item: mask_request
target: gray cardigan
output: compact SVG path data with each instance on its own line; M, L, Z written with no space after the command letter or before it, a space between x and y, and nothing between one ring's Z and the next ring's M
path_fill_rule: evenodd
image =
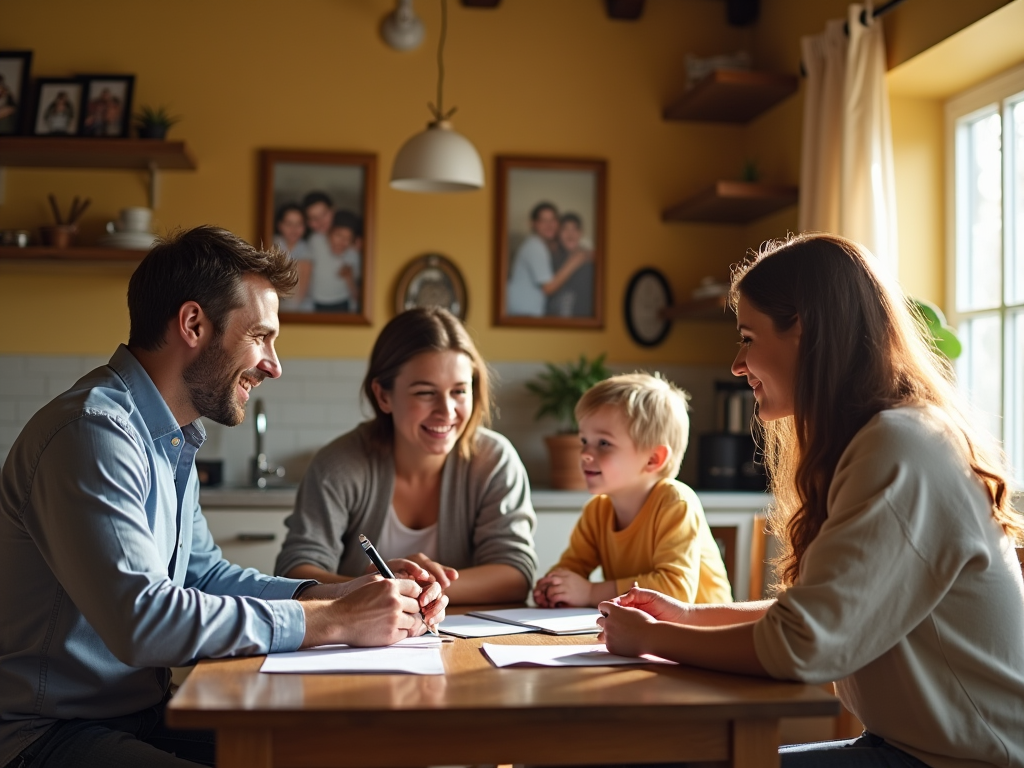
M368 424L363 424L319 450L299 486L294 513L285 521L289 531L276 562L275 573L282 574L301 564L310 564L341 575L356 576L365 573L369 561L357 543L360 532L372 540L378 539L393 495L395 472L391 451L372 448ZM517 568L532 585L537 564L532 535L536 523L526 471L514 448L504 436L483 428L478 428L476 452L468 462L455 450L448 455L442 473L438 537L438 562L457 569L486 564L507 564Z

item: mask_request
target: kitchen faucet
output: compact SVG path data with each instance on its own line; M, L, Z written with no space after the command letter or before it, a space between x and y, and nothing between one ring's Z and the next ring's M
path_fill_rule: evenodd
M251 472L251 485L260 488L266 488L268 484L268 479L285 477L285 468L281 466L272 466L268 461L264 448L263 441L267 428L267 420L262 399L257 399L254 404L254 409L256 438L255 442L256 456L252 459Z

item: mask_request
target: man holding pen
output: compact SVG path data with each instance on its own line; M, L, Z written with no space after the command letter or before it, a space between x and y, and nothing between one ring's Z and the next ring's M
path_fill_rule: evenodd
M441 622L447 600L425 571L410 562L403 569L426 586L407 579L385 580L375 574L342 584L274 578L225 562L199 509L194 457L205 438L200 416L232 427L242 422L252 387L282 374L274 345L279 330L278 299L297 282L294 264L283 252L257 250L224 230L200 226L155 246L132 276L128 291L131 336L106 365L89 374L34 415L12 448L0 476L0 681L0 766L185 765L214 762L212 733L173 731L162 725L171 667L201 658L260 654L330 643L383 646Z

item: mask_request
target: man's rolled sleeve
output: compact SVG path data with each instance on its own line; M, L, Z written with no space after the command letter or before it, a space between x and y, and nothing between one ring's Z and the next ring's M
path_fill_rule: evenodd
M300 648L305 636L305 615L302 606L298 601L290 599L274 600L268 601L273 617L273 628L269 652L273 653L293 651ZM301 584L305 582L294 582L294 584Z

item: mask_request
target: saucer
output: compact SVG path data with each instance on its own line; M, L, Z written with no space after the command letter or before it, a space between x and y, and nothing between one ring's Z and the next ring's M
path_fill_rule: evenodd
M99 242L99 246L140 250L149 250L153 245L157 238L156 234L141 232L115 232L103 237Z

